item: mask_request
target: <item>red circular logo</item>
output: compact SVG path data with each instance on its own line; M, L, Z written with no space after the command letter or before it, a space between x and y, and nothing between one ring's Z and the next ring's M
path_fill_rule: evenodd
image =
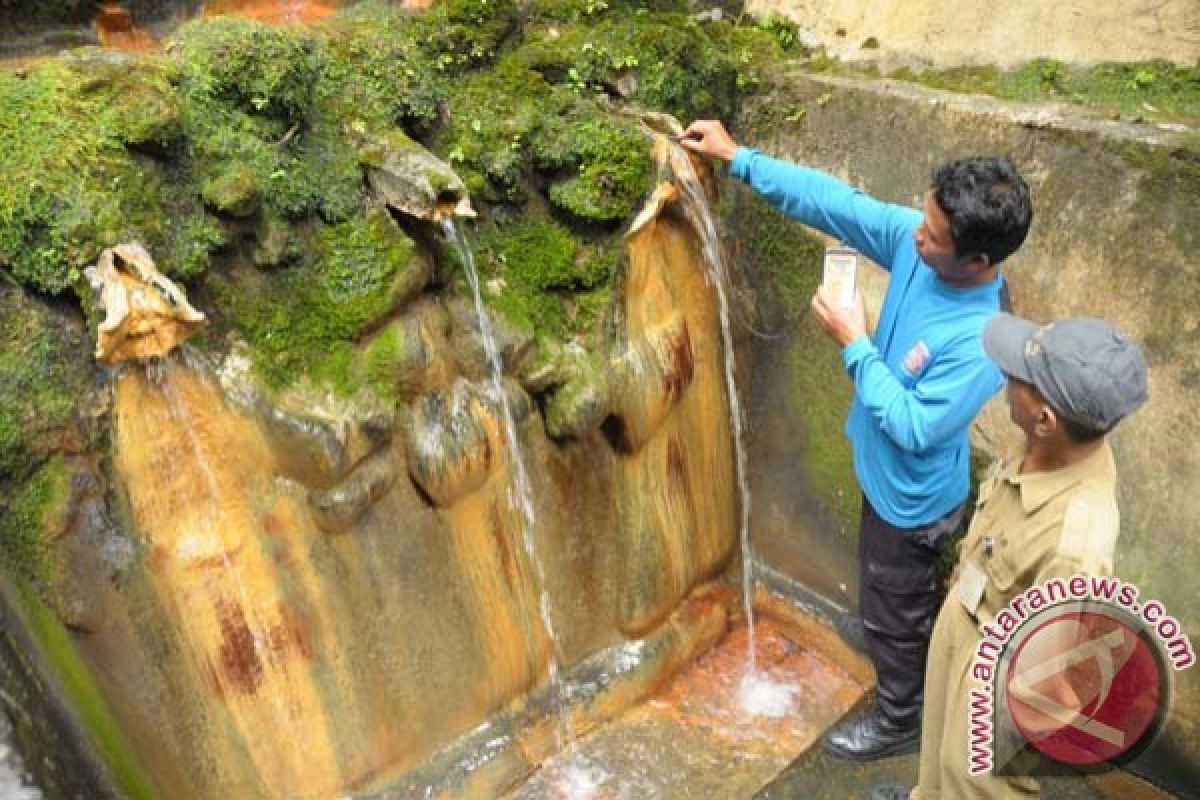
M1021 643L1009 661L1005 687L1009 712L1020 733L1040 752L1061 763L1083 766L1114 760L1137 746L1160 718L1165 695L1160 664L1151 645L1134 628L1107 614L1087 610L1061 613L1037 626Z

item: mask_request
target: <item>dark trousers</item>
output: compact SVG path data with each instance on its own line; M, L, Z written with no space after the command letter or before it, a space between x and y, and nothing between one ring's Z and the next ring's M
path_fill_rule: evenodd
M860 606L868 654L876 669L878 702L885 716L897 726L911 727L918 724L922 705L926 661L932 629L942 598L939 558L940 545L960 526L963 515L962 505L930 525L907 529L894 527L879 516L864 497L859 534Z

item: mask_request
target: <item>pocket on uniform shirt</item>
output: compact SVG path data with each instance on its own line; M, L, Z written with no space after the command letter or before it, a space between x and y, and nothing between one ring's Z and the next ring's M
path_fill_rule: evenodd
M993 552L992 556L984 558L984 567L990 581L1000 590L1007 593L1014 585L1017 575L1017 569L1002 552Z

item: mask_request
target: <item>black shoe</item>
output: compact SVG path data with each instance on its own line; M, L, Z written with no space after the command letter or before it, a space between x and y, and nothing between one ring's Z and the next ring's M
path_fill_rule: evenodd
M912 788L903 784L894 784L893 783L877 785L864 796L865 800L909 800L912 792Z
M898 726L883 715L882 711L875 705L865 711L838 724L822 738L825 751L837 757L857 761L865 761L917 751L920 743L920 727L919 720L908 726Z
M864 627L860 616L851 612L837 615L833 622L834 629L842 640L855 650L861 653L867 653L867 645Z

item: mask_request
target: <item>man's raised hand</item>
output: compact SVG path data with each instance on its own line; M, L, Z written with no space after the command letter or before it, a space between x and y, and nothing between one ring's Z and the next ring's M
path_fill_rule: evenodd
M681 136L680 143L689 150L698 154L727 161L731 161L736 153L737 145L720 121L714 120L699 120L691 123Z

